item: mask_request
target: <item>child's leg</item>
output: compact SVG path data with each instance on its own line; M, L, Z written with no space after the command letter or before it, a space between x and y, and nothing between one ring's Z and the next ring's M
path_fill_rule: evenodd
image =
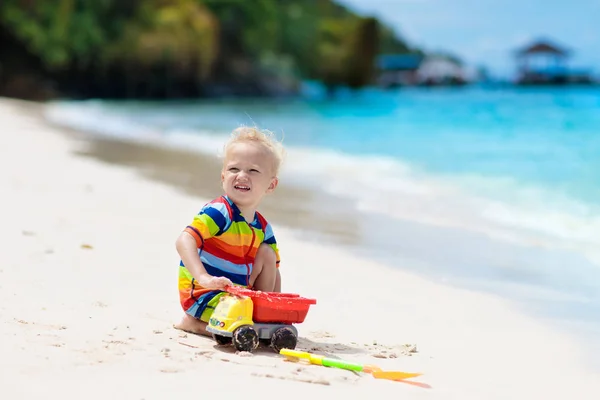
M275 287L273 291L276 292L280 293L281 291L281 278L279 269L277 269L276 272L276 278Z
M252 273L250 277L250 285L257 290L271 292L281 292L281 278L277 267L276 266L276 255L272 248L266 244L262 243L259 247L254 261Z
M206 322L200 320L193 317L186 313L184 315L179 323L174 325L175 328L188 332L196 334L208 336L212 336L212 334L206 330L207 324Z
M219 302L222 295L222 292L213 296L204 307L200 318L196 318L186 312L179 323L174 325L175 328L188 332L201 335L212 336L212 333L206 330L207 326L207 322L211 316L214 309Z

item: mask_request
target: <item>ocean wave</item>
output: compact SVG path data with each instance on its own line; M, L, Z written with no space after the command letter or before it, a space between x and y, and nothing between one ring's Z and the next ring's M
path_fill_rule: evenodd
M309 149L291 149L287 172L294 175L311 174L311 179L305 180L333 194L354 199L360 211L384 214L392 217L441 226L461 228L480 232L499 239L525 244L582 251L600 262L600 254L596 252L600 242L600 212L593 206L546 189L521 185L511 180L472 175L450 175L440 176L427 174L403 162L389 158L369 156L354 156L328 151Z
M63 102L52 103L47 105L44 110L44 117L51 123L99 135L127 139L132 139L139 138L142 140L148 140L153 131L153 127L139 123L132 119L107 110L106 106L100 102L91 101L77 103Z

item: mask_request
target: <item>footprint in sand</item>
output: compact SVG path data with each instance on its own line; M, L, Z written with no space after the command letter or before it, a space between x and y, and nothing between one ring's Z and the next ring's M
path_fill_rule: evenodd
M202 357L206 358L211 359L214 354L214 352L212 351L197 351L199 352L195 352L194 355L196 357Z

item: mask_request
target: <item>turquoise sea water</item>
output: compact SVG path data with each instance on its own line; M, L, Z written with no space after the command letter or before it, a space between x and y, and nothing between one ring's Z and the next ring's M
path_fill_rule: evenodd
M343 95L334 101L321 98L297 100L234 99L186 102L56 102L49 107L47 117L55 122L101 134L162 143L214 154L219 151L227 133L241 124L256 124L282 135L289 151L282 179L351 199L362 215L375 215L389 227L396 221L416 234L399 242L393 234L386 234L387 250L403 248L403 254L433 267L420 270L439 274L448 279L478 277L478 285L508 296L527 298L536 310L577 324L588 332L597 332L600 313L600 88L469 88L461 89L408 89L386 92L371 90ZM438 257L422 245L429 240L441 249Z

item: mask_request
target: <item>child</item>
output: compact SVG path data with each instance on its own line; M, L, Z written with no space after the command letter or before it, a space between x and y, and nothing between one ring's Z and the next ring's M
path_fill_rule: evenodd
M278 184L278 172L283 156L283 147L271 137L270 132L248 127L242 127L235 130L225 147L221 178L224 195L206 204L179 236L176 242L176 248L181 258L179 273L179 286L180 300L184 313L182 321L174 327L192 333L210 335L206 329L207 323L225 287L229 285L243 285L260 291L281 292L281 279L279 271L279 252L271 226L256 209L265 195L274 191Z

